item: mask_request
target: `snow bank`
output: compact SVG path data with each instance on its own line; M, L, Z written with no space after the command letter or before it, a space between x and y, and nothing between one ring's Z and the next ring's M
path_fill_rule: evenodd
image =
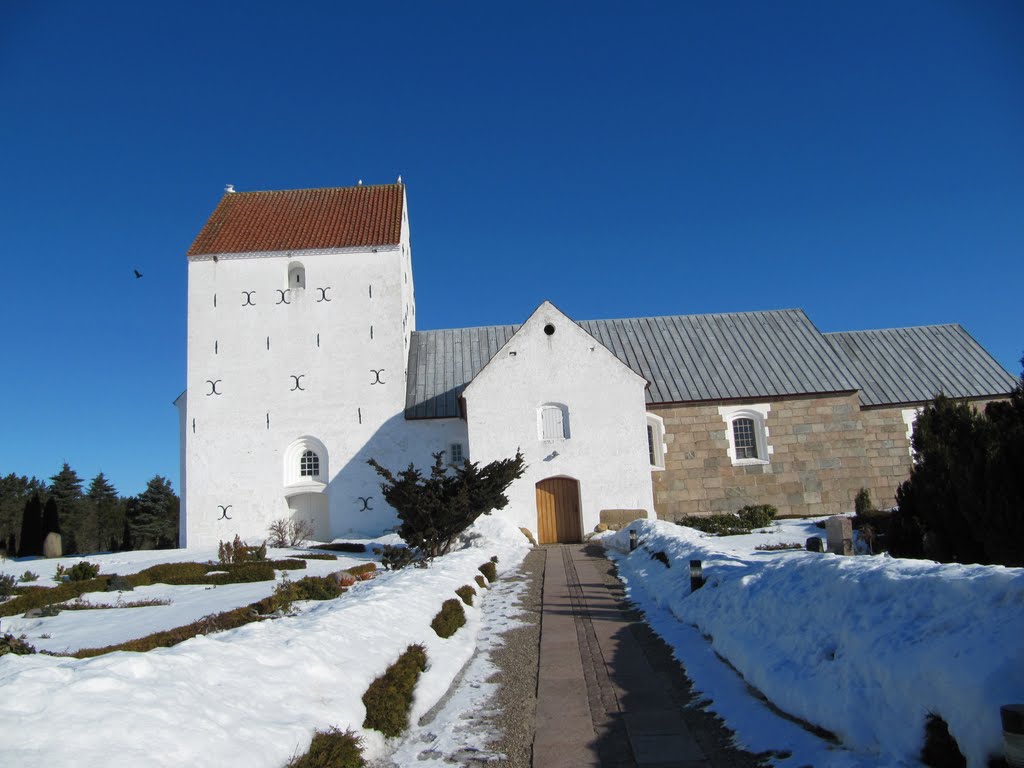
M984 766L989 753L1001 753L1000 704L1024 701L1024 568L946 565L887 557L843 557L798 551L756 552L726 538L708 537L694 530L659 521L638 521L629 526L638 531L641 548L628 555L628 530L604 538L634 601L645 607L668 610L680 621L695 625L743 676L783 710L836 733L845 746L914 764L921 748L926 714L932 712L944 718L971 766ZM690 595L688 560L702 559L706 585ZM668 569L649 554L664 550L673 566Z
M519 532L486 517L476 527L474 545L435 561L432 567L380 574L334 602L309 602L298 616L252 624L232 631L192 639L174 647L141 654L121 652L84 660L39 656L0 656L0 719L18 732L0 743L0 764L24 766L119 766L240 765L278 768L307 748L314 729L332 726L360 731L365 712L360 698L370 683L412 642L426 645L429 667L417 687L412 716L416 718L436 703L473 651L480 624L479 608L467 608L467 624L448 640L439 639L429 625L444 600L454 596L455 588L473 581L478 566L492 554L500 556L499 572L518 566L530 546ZM366 754L373 759L387 748L380 733L366 732Z

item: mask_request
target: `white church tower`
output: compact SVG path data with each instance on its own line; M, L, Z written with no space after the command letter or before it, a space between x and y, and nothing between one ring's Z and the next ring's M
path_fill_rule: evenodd
M256 541L266 537L270 522L295 516L311 520L318 540L353 532L378 532L395 521L380 495L379 479L365 461L371 456L392 467L423 460L446 439L434 425L410 431L403 418L410 333L415 329L415 307L405 186L400 182L388 185L282 191L235 192L230 186L188 252L188 317L187 390L178 401L182 434L182 546L207 546L237 535Z

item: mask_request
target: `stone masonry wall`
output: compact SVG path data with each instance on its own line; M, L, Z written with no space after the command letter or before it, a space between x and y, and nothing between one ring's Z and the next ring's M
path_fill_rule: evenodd
M744 505L768 503L777 507L781 515L827 515L852 512L855 496L861 487L867 487L875 504L881 507L893 505L896 486L910 474L911 457L900 407L862 410L855 394L772 400L765 423L772 452L768 464L733 466L728 455L727 426L714 403L651 408L665 420L666 470L653 472L656 510L660 519L674 520L682 516L736 511Z

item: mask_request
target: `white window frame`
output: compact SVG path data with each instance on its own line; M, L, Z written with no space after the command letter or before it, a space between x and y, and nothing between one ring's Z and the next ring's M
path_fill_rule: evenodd
M327 486L326 480L330 478L329 469L329 457L325 444L315 437L307 435L299 438L292 442L283 452L283 485L285 489L285 495L289 496L305 492L323 492ZM317 455L319 472L317 476L302 475L302 457L308 450Z
M543 404L537 408L537 419L538 439L542 441L549 442L566 440L570 439L571 433L569 419L569 409L565 404L553 402ZM562 434L559 436L546 436L544 428L544 413L547 411L553 411L556 410L561 414Z
M665 436L664 419L648 411L646 415L646 422L648 441L648 459L653 452L653 461L650 466L652 470L659 471L665 469L665 456L667 452L667 447L665 443Z
M734 406L719 406L718 411L725 423L728 446L727 452L733 466L768 465L774 450L769 441L770 434L766 422L771 408L769 403ZM753 423L754 435L758 458L737 458L734 429L734 421L738 419L750 419Z
M450 464L464 464L467 460L464 443L459 441L455 441L449 444L449 452ZM455 455L457 451L458 456Z
M924 408L922 405L914 408L906 409L901 409L901 416L906 428L906 436L908 443L908 453L916 464L917 459L914 453L912 438L918 416L923 412Z

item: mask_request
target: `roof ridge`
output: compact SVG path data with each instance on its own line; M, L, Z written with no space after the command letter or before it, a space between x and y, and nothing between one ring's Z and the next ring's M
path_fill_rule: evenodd
M822 335L826 336L844 334L859 334L876 333L888 331L896 331L929 328L958 328L963 329L962 323L938 323L904 326L897 326L881 328L823 332Z
M283 194L287 193L325 191L355 189L366 188L364 189L390 187L405 187L404 182L390 182L392 183L374 184L362 184L343 186L305 187L298 188L278 189L256 190L225 192L224 195L272 194L277 193Z

